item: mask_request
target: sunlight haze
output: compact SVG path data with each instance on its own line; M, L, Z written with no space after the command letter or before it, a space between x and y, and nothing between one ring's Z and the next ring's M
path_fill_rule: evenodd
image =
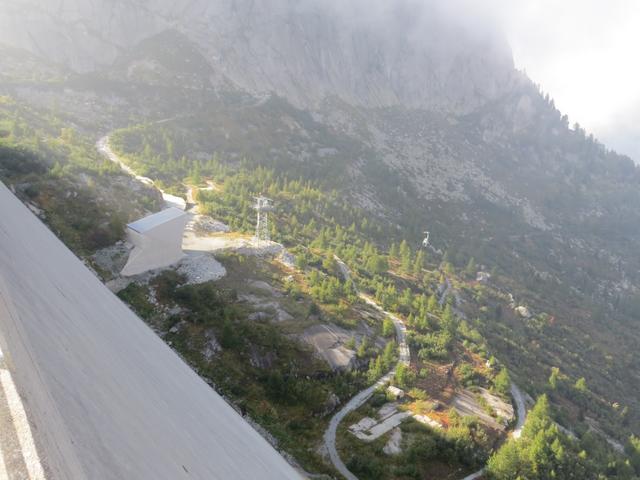
M610 147L640 160L640 129L637 125L640 114L640 66L637 49L640 44L640 3L629 0L616 0L608 2L574 0L559 2L548 0L533 2L504 2L500 1L502 22L513 51L517 68L522 69L552 97L560 110L569 115L571 123L577 122Z

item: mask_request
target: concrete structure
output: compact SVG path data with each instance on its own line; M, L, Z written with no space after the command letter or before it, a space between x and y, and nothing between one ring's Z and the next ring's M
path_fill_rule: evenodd
M184 232L188 219L188 214L177 208L172 207L127 225L127 238L134 246L127 263L121 272L122 276L134 276L148 271L166 267L175 264L183 258L182 244Z
M378 420L366 416L357 423L350 426L349 431L362 441L371 442L395 428L403 422L407 418L412 416L411 411L398 411L396 403L386 403L378 412Z
M387 393L389 397L390 396L394 398L394 400L398 400L404 398L405 394L405 392L401 389L397 387L393 386L389 386L387 389Z
M254 208L257 213L256 231L254 239L259 241L270 242L270 237L269 214L273 209L273 201L270 199L263 196L255 197L256 202Z
M91 273L46 227L0 183L0 345L31 424L35 442L48 480L133 480L300 479L299 475L284 458Z

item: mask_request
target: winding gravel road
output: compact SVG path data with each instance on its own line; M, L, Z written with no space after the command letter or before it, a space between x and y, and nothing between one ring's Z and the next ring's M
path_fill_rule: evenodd
M392 380L395 374L397 366L402 363L408 366L410 359L409 349L406 343L406 327L400 318L384 310L370 298L360 292L359 295L364 301L389 317L393 321L396 331L399 355L399 360L395 367L383 376L373 385L360 392L342 407L332 418L324 436L324 443L332 463L341 474L349 480L358 480L356 476L351 473L341 459L337 451L336 444L336 434L338 426L346 415L362 406L373 394L379 387Z
M101 155L118 165L125 172L143 184L149 186L156 188L160 192L165 203L165 207L174 207L185 211L187 206L185 200L180 197L169 194L158 187L152 179L143 176L137 175L133 169L124 163L120 157L114 152L110 145L110 136L106 135L98 140L96 144L96 148Z
M511 382L511 393L516 405L517 418L515 428L513 432L514 438L520 438L522 431L526 418L526 405L524 395L517 385Z
M401 364L409 365L410 359L410 352L406 340L406 327L401 319L395 315L386 311L371 298L363 293L358 292L359 297L366 303L390 318L393 321L396 332L396 338L398 346L399 360L392 370L387 373L382 377L373 385L361 391L348 402L333 416L327 429L324 435L324 443L332 463L339 472L348 480L358 480L357 477L350 472L338 454L336 446L336 438L337 428L346 415L357 409L367 401L379 387L392 380L395 374L397 366ZM347 281L351 278L351 273L347 265L339 258L335 257L342 274Z
M369 305L390 318L394 323L399 351L399 361L393 369L382 377L373 385L361 391L342 407L332 418L324 436L324 445L328 452L330 460L337 470L348 480L359 480L354 474L350 472L338 454L336 446L336 435L338 426L347 415L361 406L368 400L379 387L392 380L398 364L403 363L409 366L410 360L410 352L406 340L406 327L401 319L395 315L386 311L370 297L358 291L359 297ZM523 392L512 382L510 390L516 405L517 417L516 423L513 433L514 438L519 438L526 419L526 407ZM334 255L339 269L345 280L351 280L351 272L348 266L338 257ZM484 468L469 475L461 480L476 480L484 474ZM438 303L443 304L451 288L451 283L447 278L446 287Z
M518 439L520 438L526 418L526 405L523 393L522 392L517 385L516 386L512 381L510 389L513 398L516 405L516 409L517 415L516 420L516 424L512 433L513 438ZM485 472L484 468L463 478L462 480L475 480L482 476Z

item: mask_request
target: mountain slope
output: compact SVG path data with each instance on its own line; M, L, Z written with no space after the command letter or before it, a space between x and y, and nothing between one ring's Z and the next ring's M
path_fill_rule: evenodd
M0 41L55 60L76 70L54 85L3 86L7 91L35 104L44 96L49 105L62 105L71 120L89 130L96 124L129 127L116 135L124 152L163 180L177 184L216 155L229 168L267 166L291 180L312 181L367 211L384 229L362 228L382 251L404 238L417 246L426 228L444 266L463 269L473 258L492 273L495 289L513 295L513 306L525 306L535 314L528 319L485 299L481 284L468 288L484 309L469 320L489 339L490 348L532 392L546 391L552 367L561 367L567 388L551 395L566 425L578 425L585 414L598 419L611 435L638 429L640 410L638 364L640 304L640 173L629 159L609 151L582 130L573 128L530 78L514 70L508 47L480 21L467 22L431 1L419 8L409 0L403 0L386 7L340 6L337 2L224 0L213 4L199 0L130 2L63 0L40 5L33 0L6 0L0 4ZM593 396L588 403L571 386L584 376ZM87 97L100 99L90 118L78 105ZM239 224L252 221L246 214Z
M0 42L22 48L85 72L110 65L119 55L142 40L171 29L182 33L196 44L211 66L211 83L217 87L228 82L241 89L255 93L277 93L299 106L313 106L328 96L337 96L350 103L369 107L399 105L455 112L466 112L496 97L509 88L513 78L511 54L506 44L486 30L478 32L458 22L434 2L401 1L391 7L380 7L361 0L345 8L338 2L280 0L268 2L226 0L217 2L198 0L132 2L125 0L109 1L65 0L43 3L32 0L6 0L0 4Z

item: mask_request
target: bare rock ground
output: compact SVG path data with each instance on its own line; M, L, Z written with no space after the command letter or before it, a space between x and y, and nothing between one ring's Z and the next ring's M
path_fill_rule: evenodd
M396 427L397 428L393 429L390 437L387 443L383 448L383 452L388 455L396 455L402 452L401 444L402 438L402 432L400 428Z
M499 431L505 431L507 423L515 417L513 406L497 397L484 389L480 389L478 394L468 389L464 389L456 395L451 405L463 416L476 416L484 424ZM502 422L488 413L479 402L475 395L480 395L485 400L497 417L501 418Z
M98 251L93 255L92 259L99 268L113 276L118 276L120 272L124 267L126 263L133 246L126 242L117 242L116 244Z
M351 331L332 324L320 324L309 327L300 335L300 339L313 347L319 357L323 359L330 365L333 370L340 370L349 369L353 367L356 360L356 351L348 348L344 345L353 338L358 345L367 333L362 329L355 331Z
M249 317L255 320L263 320L272 319L279 322L287 321L293 319L293 316L283 309L278 301L267 297L251 294L241 294L237 297L242 301L248 303L254 307L257 311Z
M213 255L201 252L188 252L176 269L178 273L185 275L187 279L187 284L198 284L218 280L227 274L225 267L216 260Z

